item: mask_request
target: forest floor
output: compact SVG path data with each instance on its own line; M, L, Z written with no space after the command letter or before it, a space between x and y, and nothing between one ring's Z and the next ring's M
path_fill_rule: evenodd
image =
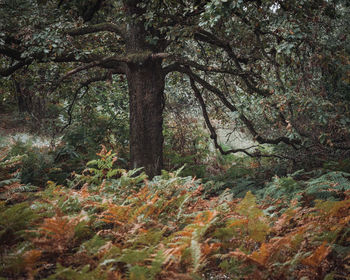
M163 171L161 176L148 180L146 175L136 170L125 170L116 166L117 155L103 147L97 159L89 161L82 170L75 169L64 183L58 183L59 176L55 172L62 172L63 165L57 165L43 146L49 147L49 141L42 137L36 136L25 118L2 113L0 117L0 279L78 279L126 280L151 279L157 280L192 279L216 280L227 279L308 279L349 279L350 267L350 174L341 165L328 169L320 169L307 172L301 170L285 177L266 177L267 166L261 169L247 158L241 157L231 161L231 168L205 183L190 176L180 177L180 170L172 172ZM260 174L265 174L262 186L257 188ZM15 144L18 154L13 152Z
M113 169L116 154L103 147L97 160L90 161L82 174L76 173L66 186L48 180L46 188L38 188L30 184L24 185L14 178L10 179L9 172L20 158L15 157L10 161L0 161L0 174L4 174L4 178L0 178L0 193L3 198L0 204L0 264L0 279L67 279L137 280L141 279L172 280L273 279L334 280L347 279L350 271L350 187L349 174L341 172L331 172L306 180L296 180L291 177L275 178L265 190L262 199L248 191L243 199L234 198L228 189L218 196L207 197L206 192L210 187L190 177L179 177L177 173L165 172L149 181L144 173L136 175L137 170ZM324 200L314 200L321 193Z

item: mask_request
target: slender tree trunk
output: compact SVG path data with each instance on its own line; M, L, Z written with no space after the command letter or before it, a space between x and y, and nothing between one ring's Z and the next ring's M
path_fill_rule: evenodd
M137 19L128 23L126 39L126 44L127 54L132 62L128 63L127 68L127 78L129 90L130 122L130 162L131 168L144 167L146 172L151 178L160 173L163 163L163 136L162 132L163 118L162 114L163 110L164 76L162 72L162 63L161 59L152 58L150 54L161 50L155 46L148 43L146 37L148 33L145 29L143 22L134 15L142 16L142 11L137 6L138 1L126 0L125 7L128 15Z

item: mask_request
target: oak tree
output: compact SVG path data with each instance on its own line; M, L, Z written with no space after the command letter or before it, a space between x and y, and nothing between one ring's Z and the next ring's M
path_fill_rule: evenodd
M0 75L8 77L19 71L28 71L33 67L40 69L46 66L52 75L42 81L50 85L50 92L58 91L62 83L68 80L85 84L110 79L114 74L127 77L130 118L130 167L143 167L151 177L160 173L162 166L164 90L168 80L180 75L197 100L215 146L223 154L243 152L251 156L269 156L289 158L295 161L293 154L299 151L320 155L326 152L333 154L349 149L349 75L348 31L350 26L348 17L349 7L346 1L331 1L319 0L305 1L263 0L185 0L181 1L165 0L91 0L87 1L19 0L3 0L1 4L0 53L2 57ZM221 109L221 114L249 133L257 143L289 146L294 153L267 154L259 150L237 149L225 150L219 143L215 125L211 121L213 107Z

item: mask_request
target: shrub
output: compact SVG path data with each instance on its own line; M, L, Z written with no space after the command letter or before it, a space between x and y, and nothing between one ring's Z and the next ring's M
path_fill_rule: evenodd
M11 147L9 154L9 156L13 156L24 155L24 156L21 162L19 178L23 184L32 184L38 186L44 186L50 178L50 169L54 167L54 158L52 154L47 147L41 148L34 146L30 142L26 143L20 141L16 141Z

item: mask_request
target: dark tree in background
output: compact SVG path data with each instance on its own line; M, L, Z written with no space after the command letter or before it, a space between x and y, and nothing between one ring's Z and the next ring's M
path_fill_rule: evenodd
M47 94L59 91L66 82L88 85L103 80L108 80L114 75L125 75L128 84L130 115L130 167L143 167L151 177L160 173L162 166L164 89L167 82L171 85L171 92L175 93L185 85L168 81L176 81L179 76L185 76L186 88L195 95L216 148L223 154L243 152L251 156L271 156L299 161L312 155L314 161L325 156L338 158L349 152L349 102L350 66L349 33L350 29L349 8L347 1L333 0L292 1L275 0L257 1L249 0L175 1L171 0L157 1L128 0L120 1L99 0L81 1L59 1L3 0L1 4L0 41L1 67L0 74L4 77L37 73L36 69L44 69L46 78L36 81L47 85ZM221 112L214 117L234 121L237 127L243 129L260 144L271 144L279 146L273 153L243 149L224 150L220 144L211 117L218 107Z

